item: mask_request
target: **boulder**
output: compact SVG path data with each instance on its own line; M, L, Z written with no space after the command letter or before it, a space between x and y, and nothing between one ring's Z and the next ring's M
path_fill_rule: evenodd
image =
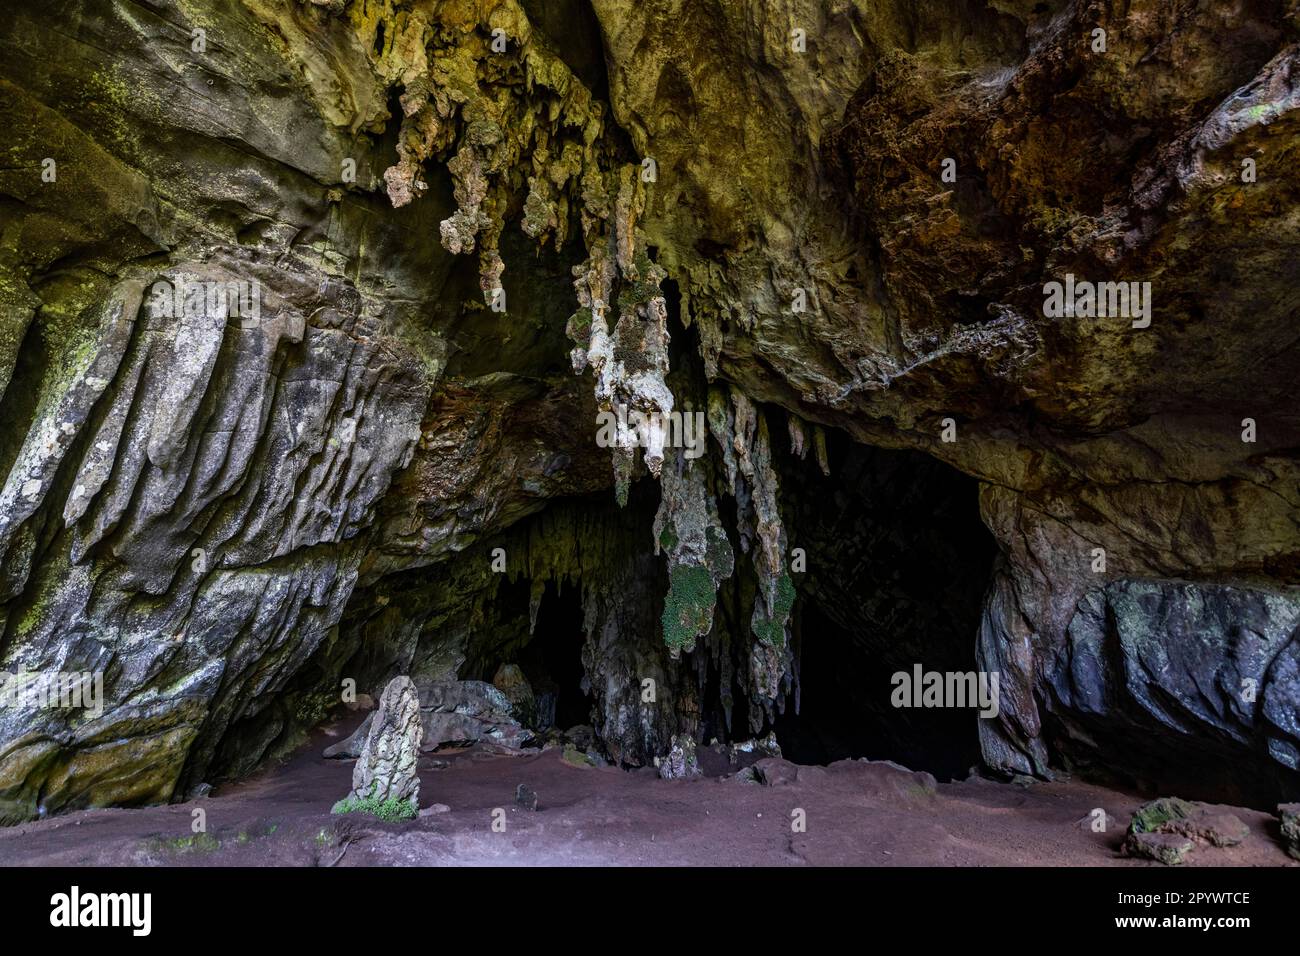
M1173 833L1150 833L1144 832L1131 835L1124 845L1131 855L1144 856L1167 865L1180 865L1185 862L1194 845L1192 839Z
M768 757L759 760L753 764L753 768L762 784L770 787L785 786L795 783L798 779L799 769L795 764L778 757Z
M534 736L517 721L511 702L501 690L491 684L481 681L437 681L423 684L419 689L421 718L424 730L421 748L427 751L448 744L473 744L482 741L517 750Z
M860 758L835 761L826 768L828 774L845 774L854 777L866 798L888 802L899 800L907 801L928 800L937 793L937 782L933 775L925 771L916 772L892 761L874 761Z
M1200 841L1218 847L1238 846L1249 834L1249 828L1235 815L1205 804L1174 798L1162 798L1143 805L1134 813L1123 848L1129 854L1146 856L1168 864L1182 863L1187 853Z
M1143 805L1134 812L1130 825L1130 833L1156 832L1173 822L1186 819L1195 813L1196 807L1194 803L1176 798L1162 798Z
M1205 812L1205 814L1186 822L1186 829L1180 831L1193 837L1202 839L1218 847L1229 847L1238 845L1244 841L1249 834L1249 827L1236 816L1230 813Z
M596 736L592 726L585 724L581 724L569 728L563 735L565 742L570 744L579 749L585 751L590 749L595 745Z
M532 687L521 669L516 664L502 664L496 672L492 680L492 685L504 695L510 705L512 714L521 724L535 728L539 726L537 718L537 703Z

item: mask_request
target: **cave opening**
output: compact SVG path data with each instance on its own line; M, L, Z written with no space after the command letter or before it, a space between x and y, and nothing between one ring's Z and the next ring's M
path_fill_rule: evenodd
M824 433L829 476L821 473L814 435L803 425L805 456L797 453L776 408L765 408L788 554L797 595L790 627L792 684L771 712L754 694L748 678L755 586L752 557L740 548L738 500L728 493L717 496L718 518L736 553L736 571L720 585L712 634L674 663L664 648L661 621L668 581L663 557L651 553L653 519L661 499L660 485L648 476L632 482L628 504L620 509L608 490L554 502L504 537L484 543L484 562L496 544L513 556L528 548L527 573L500 577L484 604L463 605L461 596L481 586L470 561L438 572L410 571L411 589L385 585L394 613L375 619L378 634L409 613L438 626L414 625L438 640L419 640L406 667L414 672L496 683L503 664L519 667L534 699L521 720L542 739L580 727L591 728L579 736L611 759L635 767L663 754L670 736L688 727L699 745L735 744L774 733L785 757L797 763L824 765L846 758L888 759L943 780L959 779L980 762L978 706L895 707L893 676L900 673L978 674L977 634L998 548L979 516L978 481L923 453L870 447L832 430ZM658 681L659 703L648 711L638 706L642 677ZM625 725L609 719L622 706L647 716ZM589 619L596 620L594 640L585 633Z
M795 575L799 597L791 642L798 681L773 725L785 756L799 763L823 764L851 757L891 760L946 780L961 778L980 761L977 706L897 706L895 675L923 673L978 675L976 640L984 594L991 578L997 546L979 516L977 481L922 453L871 448L832 432L827 437L830 475L790 454L779 454L785 487L799 490L787 497L793 531L791 546L804 550L807 572Z
M799 450L778 409L767 407L766 414L790 561L801 548L805 570L792 569L797 595L790 631L795 680L770 721L743 685L753 596L751 561L738 555L738 574L722 587L714 629L730 634L730 668L707 667L701 687L701 739L736 742L773 731L785 757L797 763L825 765L844 758L889 759L947 780L964 778L980 761L978 700L960 701L967 706L894 707L895 675L935 674L980 676L975 651L984 598L993 575L996 543L980 517L977 480L922 452L867 446L834 429L824 432L828 475L817 466L813 437L804 428ZM667 308L674 394L690 396L705 378L697 325L685 326L679 287L671 278L661 283ZM736 547L739 518L735 497L722 493L717 500L720 518Z
M563 586L562 582L548 582L539 605L536 622L531 639L521 648L515 661L529 680L537 701L538 729L553 727L563 730L591 723L593 699L587 688L582 660L584 637L580 588L575 585Z
M459 678L494 682L503 665L517 665L530 687L535 703L524 716L531 730L539 732L591 724L593 700L586 683L582 655L584 640L581 586L573 582L547 581L538 601L531 629L531 582L524 577L500 582L494 603L494 614L503 625L499 641L481 641L459 672Z

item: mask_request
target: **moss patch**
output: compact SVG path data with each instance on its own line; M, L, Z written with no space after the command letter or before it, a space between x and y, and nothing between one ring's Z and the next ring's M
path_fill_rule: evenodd
M349 797L337 802L330 812L334 814L359 813L367 813L387 822L399 822L416 818L419 812L412 802L394 797L381 800L376 797L357 798Z
M796 594L792 579L788 573L783 573L777 581L775 603L770 616L765 613L765 608L761 599L756 599L754 612L751 622L755 634L761 642L773 647L784 647L785 635L784 629L794 605Z
M200 852L213 852L221 848L221 842L215 837L205 832L170 839L156 838L148 842L149 849L155 852L160 851L166 851L179 853Z
M716 596L712 580L707 568L695 565L681 565L674 568L670 575L670 588L666 599L662 620L664 640L671 649L693 649L695 639L707 633L711 625Z
M1143 805L1134 814L1130 827L1131 833L1148 833L1155 832L1164 825L1172 821L1186 818L1192 815L1196 807L1186 801L1176 798L1162 798Z

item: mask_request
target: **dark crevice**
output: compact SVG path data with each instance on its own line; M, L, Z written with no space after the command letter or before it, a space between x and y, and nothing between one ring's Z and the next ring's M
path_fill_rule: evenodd
M538 30L548 45L591 92L594 98L603 101L609 100L609 83L600 24L589 0L520 0L532 26Z
M793 693L775 727L786 756L798 762L822 764L849 757L890 759L944 779L960 777L980 761L977 710L972 707L901 708L893 706L893 674L914 672L977 673L976 635L996 548L978 513L977 481L921 453L870 448L833 433L828 438L832 474L826 478L810 459L803 463L783 450L779 455L792 546L804 549L807 573L796 574L799 625L794 646L798 661L799 690L797 714Z
M579 588L575 586L557 588L556 583L548 583L541 602L532 639L521 650L516 661L529 679L538 701L538 712L544 717L553 713L551 725L564 729L591 722L593 699L586 685L581 655L584 640L582 611Z

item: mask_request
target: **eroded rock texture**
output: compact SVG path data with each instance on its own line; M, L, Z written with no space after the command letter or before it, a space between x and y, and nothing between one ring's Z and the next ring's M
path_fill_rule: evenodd
M424 730L422 726L420 697L413 682L408 677L398 677L389 682L381 696L353 771L352 789L346 800L367 802L372 805L395 804L408 807L411 815L418 809L420 781L415 771Z
M983 763L1003 772L1044 776L1060 765L1251 799L1295 797L1300 768L1300 413L1292 393L1299 364L1300 22L1284 2L877 3L870 0L270 0L21 2L0 10L0 113L10 134L0 174L0 670L103 674L103 709L0 707L0 821L84 806L166 801L280 754L336 704L345 678L374 694L401 673L422 688L516 664L543 690L530 650L573 639L588 721L611 759L640 766L691 743L762 736L800 707L800 656L816 641L848 660L884 646L940 656L924 631L969 635L970 666L1002 675L999 716L976 723ZM1082 282L1149 283L1133 315L1044 314L1044 287L1069 275ZM976 508L996 542L997 558L940 547L941 516ZM934 557L932 610L914 573L888 573L914 538ZM890 452L925 453L970 477L969 496L929 477ZM596 415L622 408L648 421L598 445ZM866 502L836 542L834 484ZM672 417L700 414L700 455L689 454ZM885 714L888 685L842 688ZM840 442L878 446L879 478ZM174 293L233 288L233 299Z

